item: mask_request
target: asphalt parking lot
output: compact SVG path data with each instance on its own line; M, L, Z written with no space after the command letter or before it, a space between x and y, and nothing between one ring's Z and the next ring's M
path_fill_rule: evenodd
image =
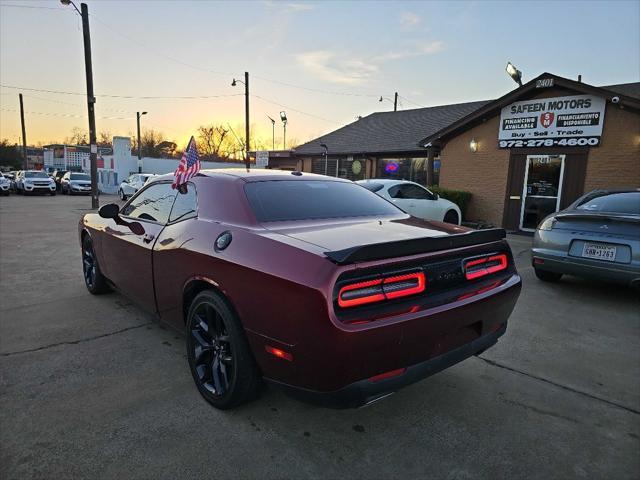
M529 264L529 237L510 237L524 285L507 333L494 348L366 408L357 410L330 410L300 403L275 390L266 390L259 400L231 412L216 411L201 399L189 374L182 335L162 326L118 293L93 297L84 288L76 226L79 216L90 204L89 197L9 197L0 199L0 451L0 478L196 478L482 478L638 478L640 474L640 313L637 291L569 277L554 285L537 281ZM102 196L102 204L116 199Z

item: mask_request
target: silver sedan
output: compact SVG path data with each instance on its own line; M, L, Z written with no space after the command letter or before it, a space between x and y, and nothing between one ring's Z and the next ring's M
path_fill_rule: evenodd
M557 281L565 274L596 278L640 287L640 189L629 189L625 190L597 190L584 195L565 210L550 215L542 221L535 232L532 251L532 262L537 278L546 281Z

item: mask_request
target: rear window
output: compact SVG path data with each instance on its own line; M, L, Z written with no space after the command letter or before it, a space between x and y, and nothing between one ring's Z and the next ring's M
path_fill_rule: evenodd
M377 183L365 182L361 182L363 183L357 183L361 186L372 192L377 192L383 188L383 184Z
M345 217L380 216L396 215L403 212L377 195L353 183L330 181L284 181L268 181L247 183L245 191L250 204L257 218L261 222L325 219Z
M640 192L625 192L621 193L613 193L601 196L590 200L578 206L577 209L586 211L628 214L640 215Z

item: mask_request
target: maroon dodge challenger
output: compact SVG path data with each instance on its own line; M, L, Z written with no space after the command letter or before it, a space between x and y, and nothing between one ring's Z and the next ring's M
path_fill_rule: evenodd
M263 379L302 399L336 407L355 407L368 404L491 347L503 335L522 286L503 229L474 231L458 226L411 217L386 200L351 181L299 172L219 170L199 172L181 192L171 188L172 175L159 177L135 194L122 208L114 204L104 205L97 214L85 214L79 224L84 277L88 290L95 295L116 288L167 323L186 332L188 362L198 390L211 405L225 410L255 397Z

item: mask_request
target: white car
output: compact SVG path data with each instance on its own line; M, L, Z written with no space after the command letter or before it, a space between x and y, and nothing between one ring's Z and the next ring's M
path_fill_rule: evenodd
M53 179L48 176L46 172L38 170L29 170L27 171L21 171L16 178L16 189L17 193L27 194L38 193L48 193L51 195L56 195L56 185Z
M152 178L158 176L154 174L139 173L141 174L132 174L129 178L122 181L120 185L118 193L121 199L121 200L125 200L129 197L133 195L140 189Z
M388 200L404 211L413 216L428 220L433 220L460 225L462 216L460 208L454 203L448 200L440 198L438 194L433 193L423 186L414 182L385 179L370 179L355 182L371 191Z
M0 172L0 194L5 195L10 195L11 181L7 178Z

